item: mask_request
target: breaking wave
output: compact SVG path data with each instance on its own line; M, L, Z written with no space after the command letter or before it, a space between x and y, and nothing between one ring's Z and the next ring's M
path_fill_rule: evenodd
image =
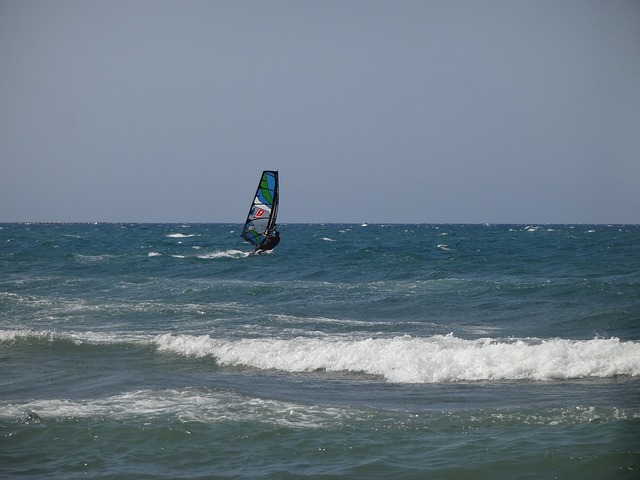
M422 383L489 380L539 380L572 379L591 377L640 376L640 342L622 342L617 338L582 341L559 339L537 339L501 340L488 338L476 340L465 340L452 335L417 338L406 336L383 339L370 339L359 340L299 338L286 340L262 339L246 339L235 341L224 341L213 339L208 336L161 335L154 340L159 350L185 355L214 356L220 364L234 366L244 365L262 369L276 369L291 372L300 372L322 370L329 372L343 371L358 372L384 377L387 381L397 383Z
M640 341L621 341L617 338L584 340L550 339L507 339L485 338L470 341L450 334L421 338L408 335L390 338L347 339L338 337L277 339L256 338L235 340L213 338L208 335L180 335L108 334L96 332L67 332L20 330L0 330L0 345L28 341L51 342L62 341L77 344L113 344L130 343L154 347L158 352L197 357L211 356L222 366L243 366L267 370L280 370L288 372L351 372L379 376L392 383L423 383L495 380L567 380L591 377L608 378L619 376L640 376Z
M640 341L621 341L617 338L584 340L552 339L504 339L486 338L474 340L461 339L451 334L426 337L399 336L391 338L347 339L340 337L279 339L258 338L234 340L212 338L208 335L185 335L107 334L95 332L67 332L20 330L0 330L0 346L27 339L49 342L62 341L78 344L113 344L130 343L154 347L158 352L197 357L212 356L220 366L246 367L291 372L350 372L379 376L392 383L425 383L471 381L524 380L548 381L588 378L612 378L618 376L640 376Z

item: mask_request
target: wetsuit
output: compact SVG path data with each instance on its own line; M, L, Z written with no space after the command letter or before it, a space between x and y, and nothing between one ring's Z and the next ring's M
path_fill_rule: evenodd
M266 236L262 243L257 247L254 253L258 253L262 251L272 250L278 245L280 241L280 237L279 232L276 231L274 235Z

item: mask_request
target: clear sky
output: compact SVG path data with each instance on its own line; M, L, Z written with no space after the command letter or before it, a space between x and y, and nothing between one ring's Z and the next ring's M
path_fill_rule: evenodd
M280 222L543 223L640 223L640 0L394 0L68 1L0 0L0 221L243 222L262 169L279 169L281 189Z

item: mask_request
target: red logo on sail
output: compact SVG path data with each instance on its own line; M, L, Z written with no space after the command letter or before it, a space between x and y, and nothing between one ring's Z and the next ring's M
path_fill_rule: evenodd
M265 214L265 210L261 209L257 209L254 215L255 218L259 218L263 216Z

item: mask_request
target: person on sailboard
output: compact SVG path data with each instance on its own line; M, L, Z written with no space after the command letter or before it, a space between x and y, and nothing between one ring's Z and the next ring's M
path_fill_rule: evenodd
M274 249L280 242L280 233L276 230L273 235L266 235L264 240L261 243L255 250L253 253L262 253L262 252Z

